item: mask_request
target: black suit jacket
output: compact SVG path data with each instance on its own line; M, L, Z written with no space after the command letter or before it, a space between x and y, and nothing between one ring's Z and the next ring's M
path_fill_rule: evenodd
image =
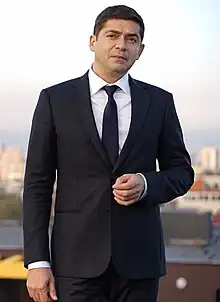
M157 277L166 274L163 236L159 205L186 193L191 187L194 177L189 155L185 147L181 129L171 94L161 89L130 78L132 106L132 115L129 133L116 165L112 168L105 152L98 134L93 116L89 91L88 73L83 76L42 90L34 113L29 143L25 175L23 200L24 230L24 257L25 267L32 262L43 260L51 262L55 276L78 277L94 277L100 275L106 269L111 258L118 273L129 278ZM148 186L147 196L138 202L127 207L117 204L112 195L112 186L117 178L123 174L141 172L146 176ZM48 232L51 204L51 197L57 170L57 187L54 224L52 234L50 255ZM156 172L156 158L159 162L160 172Z

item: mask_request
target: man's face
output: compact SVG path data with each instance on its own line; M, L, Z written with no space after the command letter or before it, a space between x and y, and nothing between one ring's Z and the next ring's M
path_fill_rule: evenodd
M129 70L134 63L140 56L143 50L144 46L141 42L140 31L140 26L135 22L130 20L114 19L109 19L105 24L97 36L93 35L90 39L90 49L95 52L95 60L94 64L103 70L109 73L113 73L124 74Z

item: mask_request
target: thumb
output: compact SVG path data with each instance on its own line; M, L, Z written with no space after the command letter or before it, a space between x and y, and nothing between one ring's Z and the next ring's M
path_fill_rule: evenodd
M132 174L125 174L123 175L118 178L117 179L115 184L120 184L125 183L131 178Z
M53 300L58 300L56 293L55 284L54 280L52 280L54 279L50 280L49 288L49 292L50 296L52 299Z

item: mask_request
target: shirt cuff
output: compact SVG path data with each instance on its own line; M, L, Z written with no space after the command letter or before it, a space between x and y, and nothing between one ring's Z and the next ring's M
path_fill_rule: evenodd
M145 197L146 197L147 193L147 181L145 177L142 173L137 173L137 175L139 175L143 178L144 182L145 185L144 190L142 194L139 199L139 200Z
M45 261L38 261L36 262L30 263L28 266L28 270L39 268L50 268L50 266L49 262Z

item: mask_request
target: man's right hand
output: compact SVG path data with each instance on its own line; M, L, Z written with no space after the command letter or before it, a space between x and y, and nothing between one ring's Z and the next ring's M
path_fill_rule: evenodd
M30 297L36 302L47 302L55 300L59 300L58 299L56 295L55 284L54 278L52 272L50 268L38 268L34 269L30 269L28 272L27 281L27 289Z

